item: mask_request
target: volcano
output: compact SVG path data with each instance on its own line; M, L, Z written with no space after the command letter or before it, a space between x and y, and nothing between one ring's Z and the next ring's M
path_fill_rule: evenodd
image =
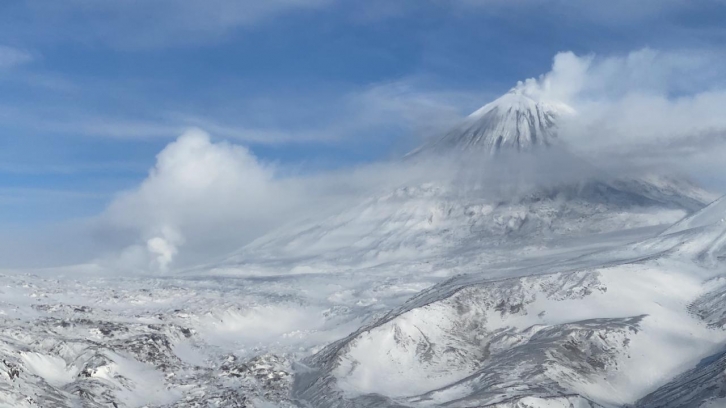
M493 155L503 151L527 151L552 145L557 139L557 123L561 117L574 114L574 110L566 104L559 102L546 102L527 92L525 86L519 85L492 102L485 105L471 114L458 125L441 137L430 142L415 150L411 155L428 154L439 154L448 152L465 151L485 152Z

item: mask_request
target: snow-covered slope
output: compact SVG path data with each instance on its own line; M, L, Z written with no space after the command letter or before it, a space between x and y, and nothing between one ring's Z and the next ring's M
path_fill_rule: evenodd
M563 115L572 114L573 110L565 104L556 102L543 102L528 94L523 86L518 86L499 98L474 112L459 125L442 137L431 142L414 151L410 155L439 154L455 151L478 151L493 154L503 150L529 150L541 146L548 146L555 142L557 135L557 119Z
M683 180L660 176L612 177L583 165L555 148L532 148L553 145L558 117L570 111L562 105L540 103L516 89L468 118L466 126L421 149L408 164L444 172L430 157L453 151L466 153L449 174L382 189L337 213L301 221L266 235L222 261L172 276L152 277L97 276L71 269L0 274L0 403L0 407L428 407L432 406L518 408L721 407L726 395L723 354L726 350L726 209L723 198L706 207L710 194ZM512 154L490 155L507 148Z
M0 312L0 377L0 406L177 407L352 407L427 406L525 408L575 407L606 408L635 404L645 407L696 407L716 401L725 385L719 352L726 351L726 308L722 299L726 290L726 265L719 255L701 263L704 250L722 254L726 246L719 239L726 227L718 223L665 235L649 230L617 238L622 231L538 249L507 248L496 261L476 257L474 251L459 253L454 259L429 259L290 276L284 267L270 277L219 276L206 271L200 275L158 278L92 277L63 272L66 276L7 273L2 276ZM652 238L621 245L639 234Z
M282 268L292 273L322 272L344 268L366 267L391 262L421 261L425 259L462 259L461 254L473 251L484 252L492 259L506 257L507 246L532 247L545 246L564 237L572 238L654 226L668 226L687 215L701 209L714 198L689 182L677 178L652 175L633 177L616 177L606 174L561 148L530 149L550 146L556 137L558 117L574 113L566 105L555 102L544 103L527 94L523 86L519 86L474 113L457 128L413 153L417 160L408 160L413 169L427 168L431 173L446 173L446 177L435 174L428 180L419 180L388 190L377 191L360 203L330 216L305 220L266 235L224 260L203 268L234 274L275 274ZM492 156L487 153L506 149L512 154Z
M493 259L507 257L513 246L522 250L560 244L561 239L572 239L646 227L670 225L703 205L698 198L680 194L674 185L662 183L658 186L644 181L590 181L533 189L502 199L453 184L425 184L400 188L365 200L360 204L323 219L311 219L280 229L257 240L222 262L206 266L218 272L253 274L278 273L282 267L293 273L313 271L317 273L344 268L366 267L385 263L448 259L467 259L463 254L476 252L475 256Z
M292 256L298 265L323 260L329 265L350 267L383 249L442 267L439 259L457 259L460 276L437 285L305 361L295 383L295 395L315 406L366 407L370 406L527 407L569 406L618 407L633 403L724 347L726 332L708 323L693 310L723 273L724 231L722 205L718 202L702 210L712 197L685 181L666 177L610 178L598 176L531 186L512 195L479 197L455 183L422 191L407 187L392 196L379 197L334 217L262 239L241 252L235 262L260 256L275 260L290 259L293 253L313 255L308 259ZM517 151L549 145L556 135L556 117L565 110L548 108L515 90L471 116L463 126L413 153L422 156L461 151L469 157L507 149ZM601 242L607 234L676 222L679 214L690 214L665 234L621 246L578 256L572 241ZM569 256L542 257L558 248L569 248ZM720 310L720 306L711 303L709 310ZM328 243L317 252L315 244ZM394 265L408 258L394 258Z
M635 406L641 408L669 407L688 408L705 407L716 408L726 406L726 347L722 346L717 352L703 359L694 367L681 374L638 401ZM689 310L715 331L720 331L726 329L726 305L723 300L726 295L726 279L722 276L708 283L712 289L697 299L689 306Z
M307 370L297 382L296 393L316 406L372 406L373 395L380 406L430 406L469 407L515 405L527 398L541 400L524 406L545 407L566 396L591 406L620 407L637 402L639 407L695 407L721 397L726 384L720 355L726 347L724 288L726 265L722 257L713 257L708 265L698 262L704 252L725 253L726 242L720 239L726 228L721 222L696 230L683 231L625 246L622 251L608 251L549 264L509 270L510 279L493 279L485 273L457 277L427 290L395 311L308 359ZM702 214L688 218L695 222Z
M666 230L663 234L670 234L690 229L710 226L716 224L726 224L726 197L722 197L701 210L697 213L691 216L685 218Z
M335 317L325 318L321 310L279 287L273 288L208 280L189 280L84 276L65 271L71 277L9 273L0 275L0 407L216 407L293 406L288 402L292 376L284 335L289 333L295 348L309 346L308 330L333 324ZM264 351L255 351L261 344L265 346Z

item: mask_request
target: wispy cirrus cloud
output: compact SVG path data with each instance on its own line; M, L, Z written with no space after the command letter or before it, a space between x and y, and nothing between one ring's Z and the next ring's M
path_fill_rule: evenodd
M725 10L726 4L723 0L704 0L694 1L672 0L643 0L639 1L619 0L614 0L606 2L594 1L582 1L574 2L566 0L446 0L450 6L478 10L482 12L498 14L515 11L535 13L541 15L556 14L563 21L575 18L584 19L610 25L624 26L637 22L651 21L674 18L686 23L689 17L703 12L712 13ZM701 21L700 25L704 27L716 21Z
M85 108L93 102L64 103L0 104L0 125L24 131L89 138L101 138L136 141L173 139L189 128L204 128L216 137L254 145L277 146L307 144L329 144L343 145L365 141L373 145L400 138L406 138L417 144L422 138L442 132L495 95L489 93L464 87L453 89L418 77L410 77L345 89L321 95L317 94L286 92L268 94L263 104L254 98L241 97L218 110L207 108L205 114L194 113L195 109L166 102L163 107L155 108L154 103L127 89L129 99L141 101L134 108L147 107L143 109L128 110L95 106L91 109ZM77 97L78 90L88 88L89 84L69 82L71 91L60 90L63 98Z
M3 45L0 45L0 69L6 68L10 68L21 65L26 64L34 60L36 58L29 51L24 50Z
M204 43L218 40L230 32L241 28L252 27L279 16L295 11L314 10L332 4L334 0L188 0L182 1L168 0L122 1L71 0L60 2L50 0L26 1L10 10L13 12L32 15L38 24L29 33L27 27L8 21L9 26L15 30L26 32L26 36L44 41L71 40L82 43L107 45L125 49L143 49ZM43 28L53 26L53 35Z
M26 0L6 9L0 19L0 23L12 34L45 42L68 41L126 49L151 49L204 44L221 40L241 29L253 28L293 13L314 12L333 10L337 19L361 24L374 23L393 18L406 18L412 16L430 18L432 14L440 16L452 13L477 13L495 16L518 25L536 20L542 22L550 21L572 27L586 23L616 28L647 26L651 25L689 37L712 31L725 32L716 16L726 14L726 4L721 0L684 1L680 0L646 0L640 1L614 0L610 2L553 0L373 0L359 3L336 0L168 0L122 1L69 0L61 2L50 0L30 1ZM32 15L34 24L29 25L16 17Z

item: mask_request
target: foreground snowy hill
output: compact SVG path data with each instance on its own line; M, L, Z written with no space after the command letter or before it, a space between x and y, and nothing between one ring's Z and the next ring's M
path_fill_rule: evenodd
M93 277L73 271L3 275L0 335L0 373L7 381L0 383L0 406L236 407L251 406L380 406L617 407L628 405L647 407L713 406L725 388L722 356L726 343L724 296L726 292L726 224L711 216L724 204L722 200L681 221L697 226L671 233L652 228L606 234L522 253L512 250L510 260L475 257L401 262L305 274L241 277L208 274L160 278Z
M420 406L441 405L456 407L492 406L511 407L590 406L618 407L632 402L644 407L671 407L694 406L722 397L724 387L722 353L726 351L725 304L726 223L711 223L713 212L722 210L723 199L682 222L700 226L610 250L548 265L510 271L510 278L500 279L471 275L454 278L425 291L394 312L329 347L306 361L306 373L299 378L297 393L317 406Z

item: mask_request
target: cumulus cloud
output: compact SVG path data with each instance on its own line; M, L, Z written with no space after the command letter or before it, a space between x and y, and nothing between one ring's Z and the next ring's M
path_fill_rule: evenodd
M224 142L213 143L208 134L200 130L189 130L158 154L156 164L138 188L119 195L110 205L100 219L100 228L126 233L135 240L120 257L127 266L165 270L171 265L183 245L194 247L226 241L237 242L257 235L261 229L265 229L285 218L285 213L299 204L296 189L276 180L274 167L261 163L245 147Z
M576 20L580 23L596 24L608 26L623 27L635 24L642 24L662 20L675 20L680 16L689 16L697 13L720 11L723 7L723 1L719 0L700 2L691 2L680 0L642 0L638 1L622 0L613 0L605 2L597 1L538 0L448 0L446 2L457 8L462 8L468 12L472 10L493 14L507 18L519 18L523 12L532 12L544 17L550 17L561 23L567 21ZM704 27L711 22L703 22Z
M677 157L683 165L685 159L722 146L726 143L726 117L722 114L726 101L725 78L717 68L726 62L726 55L704 51L660 51L647 48L617 56L577 55L571 52L560 53L555 56L551 71L537 78L528 79L517 85L533 96L545 100L561 101L573 107L578 113L564 121L560 137L574 149L587 154L607 155L609 159L626 158L642 163L661 164Z
M116 197L95 222L96 236L107 242L110 253L97 261L111 270L146 272L150 271L165 272L209 261L215 257L223 257L254 239L285 223L302 220L311 215L318 217L333 213L370 195L372 191L388 190L396 186L430 181L432 177L450 177L454 171L440 166L432 167L403 161L381 162L341 170L301 174L289 168L281 168L259 160L246 147L224 141L214 142L206 132L196 129L187 131L158 154L156 164L139 186Z

